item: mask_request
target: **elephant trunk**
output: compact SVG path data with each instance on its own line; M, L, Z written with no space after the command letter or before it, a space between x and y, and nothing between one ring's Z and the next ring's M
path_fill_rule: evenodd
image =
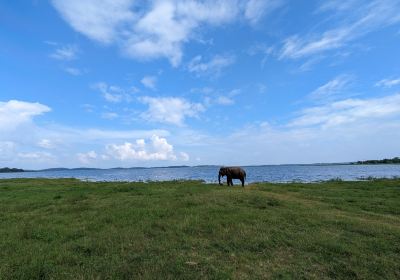
M221 186L221 179L220 181L221 177L221 174L219 173L218 177L218 181Z

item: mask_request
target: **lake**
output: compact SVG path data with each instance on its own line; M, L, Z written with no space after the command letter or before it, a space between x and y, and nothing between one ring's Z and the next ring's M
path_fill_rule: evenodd
M387 178L400 177L400 165L384 164L386 165L279 165L257 166L250 166L244 167L247 174L247 182L290 182L294 181L307 182L324 181L339 178L343 180L358 180L369 177L382 178ZM202 166L200 167L152 168L136 169L106 169L84 170L41 171L32 172L10 173L0 173L0 179L9 178L75 178L83 180L98 181L149 181L184 180L203 180L209 183L217 183L219 166ZM240 182L235 180L233 184L239 184ZM226 176L223 181L226 182Z

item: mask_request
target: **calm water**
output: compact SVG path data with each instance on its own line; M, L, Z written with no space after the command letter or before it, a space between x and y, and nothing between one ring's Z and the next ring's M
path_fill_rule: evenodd
M340 178L344 180L357 180L371 176L379 178L384 178L400 177L400 165L330 165L324 166L306 165L280 165L278 166L254 166L244 167L247 173L247 182L283 182L300 181L305 182L322 181L336 178ZM180 179L187 180L202 180L213 183L217 182L217 178L219 167L213 166L205 167L162 168L134 169L85 170L48 171L13 173L0 173L0 178L74 178L93 181L159 181ZM237 181L233 183L239 184L241 182Z

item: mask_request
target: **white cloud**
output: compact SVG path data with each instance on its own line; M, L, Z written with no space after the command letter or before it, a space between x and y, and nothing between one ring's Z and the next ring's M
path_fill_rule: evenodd
M104 43L110 43L115 40L120 36L126 26L135 19L135 15L130 10L134 1L130 0L70 0L66 1L62 0L53 0L52 2L54 6L64 19L66 21L70 24L72 28L92 39Z
M64 46L61 46L56 49L50 56L52 58L59 60L67 60L67 61L76 59L77 57L78 51L79 51L77 46L75 45L68 45Z
M129 39L125 47L128 54L134 57L145 58L151 58L166 57L170 60L171 64L175 66L179 64L182 56L181 43L187 39L194 23L187 19L179 19L180 17L176 15L176 5L171 1L154 1L150 11L140 18L135 27L136 34Z
M346 17L340 26L326 31L321 34L315 34L304 36L295 35L288 37L285 41L280 53L280 58L290 58L294 59L340 48L344 46L355 39L382 28L400 22L400 14L397 12L400 8L400 2L391 0L375 0L367 3L363 2L359 3L355 1L356 5L352 5L352 13L345 12ZM348 11L348 8L338 8L337 11L343 10Z
M82 104L81 107L88 113L93 113L96 107L97 106L95 106L91 104Z
M123 89L117 86L107 85L109 84L102 82L100 82L93 85L92 88L97 90L101 92L102 95L105 100L111 103L119 103L123 101L127 102L131 102L132 101L132 97L130 93Z
M207 62L203 62L202 60L202 56L197 56L195 57L189 62L188 67L189 72L191 72L195 73L199 75L204 75L204 74L208 75L217 76L221 73L222 69L223 69L231 65L235 62L235 58L232 56L227 56L215 55L211 60Z
M315 99L320 100L322 99L326 101L330 100L332 98L336 98L341 95L346 88L349 84L351 80L350 76L345 75L341 75L321 86L312 92L309 96L311 99Z
M7 102L0 102L0 131L15 128L20 124L27 123L31 121L33 117L41 115L52 110L48 107L39 103L33 103L15 100L11 100Z
M54 157L51 153L45 152L21 152L17 154L17 157L23 160L38 161L46 161L54 159Z
M332 162L344 162L372 158L381 158L398 156L400 151L398 144L400 140L400 93L384 97L357 99L346 99L321 106L311 107L300 112L298 116L281 125L265 122L254 123L239 127L232 133L227 132L215 133L198 137L202 133L196 130L190 134L186 132L180 132L174 136L174 143L178 146L188 146L184 150L189 152L194 159L200 156L202 162L208 164L224 164L239 165Z
M233 99L229 97L223 96L218 96L220 97L216 98L215 103L221 105L233 105L235 103Z
M72 67L68 67L64 68L64 71L71 75L75 76L79 76L82 75L82 71L80 69Z
M141 114L141 117L148 121L164 123L177 125L182 126L184 122L187 117L197 117L199 113L205 110L202 104L196 103L192 103L182 98L172 97L162 97L158 98L148 97L141 97L141 102L149 106L147 111Z
M299 116L288 125L292 127L299 126L313 126L317 125L325 128L335 126L341 125L358 121L382 119L383 118L388 118L400 115L400 94L397 94L379 98L359 99L347 99L330 103L320 106L308 108L302 111Z
M311 70L313 67L315 65L323 59L323 56L317 55L319 56L314 56L308 59L303 63L300 65L298 71L302 72L306 72Z
M363 3L359 1L361 0L349 0L345 1L337 0L323 0L325 1L321 1L321 4L317 9L316 13L334 11L341 12L350 10L357 6L358 5Z
M102 113L101 117L104 119L112 120L117 118L120 116L117 113L113 112L105 112L103 113Z
M187 153L183 152L180 152L180 159L183 161L189 161L190 157Z
M54 143L51 140L47 139L41 139L37 144L39 147L47 149L51 149L55 147Z
M13 157L15 152L16 145L14 142L10 141L0 141L0 160L7 160Z
M375 85L379 87L383 87L390 88L397 85L400 85L400 78L396 78L398 79L384 79L376 83Z
M159 158L170 160L174 159L175 154L168 152L170 144L163 140L170 135L169 131L159 129L147 130L108 130L88 128L75 128L52 123L40 124L35 122L35 116L48 112L50 108L42 104L19 101L0 102L0 166L22 167L30 169L45 168L58 166L77 167L77 158L82 163L92 166L112 167L119 163L104 151L107 144L121 142L127 139L151 139L149 143L142 141L136 141L137 146L146 147L147 154L156 154L147 156L155 160ZM79 152L83 148L91 152L85 153ZM179 155L178 160L185 159ZM156 134L158 138L152 137ZM153 147L153 144L160 147ZM51 154L47 151L51 149Z
M64 19L74 29L92 39L105 43L117 43L126 55L139 59L151 59L164 57L168 59L173 66L179 65L183 57L182 45L197 37L196 33L204 26L215 26L230 23L240 18L244 18L254 24L267 12L276 6L277 0L264 1L258 0L207 0L201 1L189 0L183 1L177 0L151 1L144 3L128 0L88 0L84 1L78 0L65 1L61 0L52 0L54 6Z
M217 104L218 105L222 105L227 106L235 104L235 102L234 97L240 94L242 90L238 89L234 89L227 92L223 90L218 90L213 88L207 87L203 87L205 88L193 88L189 91L192 93L199 93L204 95L203 103L205 107L206 107Z
M265 14L270 13L279 7L283 4L283 0L251 0L246 3L244 14L246 19L248 19L252 24L256 24Z
M77 156L78 160L83 164L88 164L92 162L92 161L97 159L98 157L97 153L94 151L90 151L86 153L78 153Z
M82 130L74 129L58 129L57 134L61 134L65 138L67 138L72 141L79 142L88 142L105 141L125 139L135 138L142 137L150 137L155 134L161 136L167 136L171 134L168 131L159 129L147 130L113 130L91 129L86 129Z
M114 144L110 144L106 146L106 151L109 156L122 161L131 160L176 160L177 156L174 154L174 150L172 145L168 143L166 139L158 136L154 134L150 139L150 143L148 143L143 139L137 139L135 143L126 142L120 145Z
M285 40L284 45L281 51L280 58L298 58L320 52L335 49L343 46L346 41L350 39L350 35L353 34L353 29L346 27L333 30L330 30L322 34L321 37L315 40L309 40L301 38L295 35L290 37Z
M135 130L119 131L83 128L74 128L52 124L37 124L33 118L14 133L0 133L0 166L29 168L43 168L59 166L76 167L79 151L91 151L81 153L81 159L90 161L85 165L101 167L131 166L139 161L141 166L166 165L168 161L183 161L201 158L200 164L258 164L281 163L302 163L356 160L366 158L379 158L395 156L399 152L400 130L400 93L384 97L357 99L346 99L308 108L286 124L278 125L263 123L241 126L233 134L226 130L215 131L211 134L180 127L172 131L158 130L139 131ZM51 143L53 147L52 154L37 150L39 144L43 139L43 149Z
M146 87L150 89L154 90L156 89L157 77L153 76L146 76L141 79L141 83Z
M273 54L275 50L274 47L261 43L257 43L253 45L249 47L249 48L247 51L248 54L252 56L254 55L261 54L269 55Z
M237 133L213 138L213 144L202 144L213 152L207 153L199 153L203 162L210 162L218 164L244 165L267 164L308 163L331 162L344 162L355 161L360 159L393 157L398 155L400 151L398 145L400 138L400 122L396 119L382 121L381 118L345 123L339 125L327 127L316 126L310 127L298 127L284 128L277 126L270 126L256 125L248 127L240 127ZM196 155L195 150L190 153Z

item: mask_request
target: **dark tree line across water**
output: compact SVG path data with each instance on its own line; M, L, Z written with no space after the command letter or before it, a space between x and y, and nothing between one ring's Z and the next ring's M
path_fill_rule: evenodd
M4 168L0 168L0 173L5 173L20 172L24 172L24 170L22 169L14 168L10 168L6 167Z
M399 157L395 157L391 159L374 160L358 161L357 160L356 164L400 164L400 159Z

